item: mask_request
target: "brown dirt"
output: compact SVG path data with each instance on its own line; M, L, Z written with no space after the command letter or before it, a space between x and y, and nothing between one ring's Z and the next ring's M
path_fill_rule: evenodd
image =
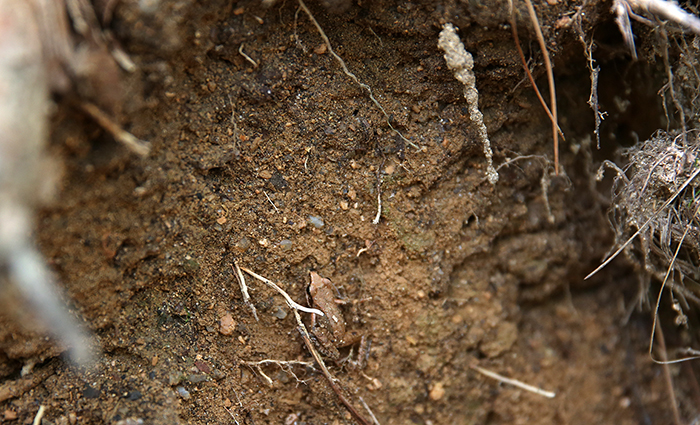
M547 163L540 158L524 159L500 170L500 181L493 187L485 179L485 160L468 115L460 84L453 77L436 46L441 23L455 22L467 49L473 53L481 106L494 148L496 165L522 154L552 157L550 124L525 79L507 23L507 2L411 3L383 1L309 6L350 69L371 87L401 133L424 149L417 151L395 136L376 107L321 46L322 40L303 12L295 21L296 2L280 2L265 10L257 1L120 1L111 28L139 69L124 77L121 121L128 130L154 144L148 159L136 159L86 117L62 103L54 120L51 151L66 167L58 201L43 211L37 232L41 247L65 288L66 300L91 328L102 354L94 368L82 371L55 357L60 351L36 328L8 313L2 316L0 363L3 423L31 423L39 405L48 405L47 419L56 424L139 423L293 423L353 423L319 371L295 367L292 375L275 366L263 367L272 385L245 363L265 359L312 361L282 298L257 282L248 280L259 323L245 306L232 269L233 260L277 282L303 305L311 269L332 280L346 303L342 308L348 327L372 340L365 369L329 362L331 369L359 410L362 396L382 424L514 424L671 423L661 367L652 364L645 350L651 322L646 312L621 325L636 294L636 278L620 260L585 285L582 279L604 255L612 241L598 187L591 183L595 167L588 146L570 150L592 135L593 119L586 103L590 86L582 51L572 28L557 24L581 2L543 2L536 6L555 59L563 130L568 137L561 154L566 177L553 177L549 191L551 223L540 182ZM595 34L600 50L602 108L613 112L603 129L604 150L593 153L597 162L634 131L645 137L660 124L656 95L657 65L629 62L606 1L587 4L584 29ZM473 364L557 393L552 400L495 382L470 368ZM635 116L614 112L614 95L654 106ZM526 53L540 57L525 14L519 20ZM220 320L230 314L236 324L230 336L220 332ZM379 178L383 203L381 222L374 226ZM19 368L36 361L33 374L20 378ZM260 66L256 67L239 54L240 46ZM324 221L320 228L310 221L311 215Z

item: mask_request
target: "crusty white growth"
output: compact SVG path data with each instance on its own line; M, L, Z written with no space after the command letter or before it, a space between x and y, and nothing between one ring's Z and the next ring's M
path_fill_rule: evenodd
M479 138L483 144L483 148L487 161L487 178L491 184L495 184L499 178L498 174L493 165L493 155L485 124L483 120L483 115L478 107L478 91L475 85L476 81L473 71L474 64L472 55L465 50L464 46L456 32L456 28L450 23L446 23L440 33L439 38L438 47L444 51L444 55L448 68L454 71L454 77L464 85L464 96L467 101L469 110L470 118L477 128Z

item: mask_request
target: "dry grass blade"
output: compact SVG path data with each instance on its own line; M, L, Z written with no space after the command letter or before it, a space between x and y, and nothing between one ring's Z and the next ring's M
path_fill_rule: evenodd
M671 263L668 268L658 295L654 312L652 331L651 333L649 345L649 355L654 363L665 365L677 363L699 358L700 356L696 355L673 360L668 360L665 345L665 341L662 340L663 334L661 327L658 323L658 312L662 295L669 278L673 269L674 263L683 245L683 242L691 227L689 225L678 243L678 246L672 259ZM654 337L657 333L660 335L659 343L661 347L661 360L654 359L653 352ZM672 385L671 387L671 392L673 392Z
M521 46L518 33L513 0L509 0L510 21L513 37L516 47L518 53L529 81L535 92L542 106L552 123L556 123L554 116L553 116L540 91L529 68ZM564 135L557 123L557 129L563 141L565 139Z
M555 174L559 175L559 150L558 139L559 131L557 112L556 93L552 67L548 51L542 32L536 13L532 4L531 0L525 0L531 20L535 29L536 35L542 51L548 82L550 94L550 98L552 121L552 125L554 149L554 160Z
M556 395L556 393L548 391L542 389L522 382L514 379L508 378L496 373L472 364L471 368L486 376L504 383L509 384L514 386L539 395L543 396L547 398L554 398Z
M664 335L661 326L655 328L656 333L658 333L658 337L660 352L661 352L662 362L658 362L663 365L664 374L664 378L668 390L669 402L671 404L675 425L682 425L682 423L673 386L673 379L670 372L669 363L667 360L667 353Z

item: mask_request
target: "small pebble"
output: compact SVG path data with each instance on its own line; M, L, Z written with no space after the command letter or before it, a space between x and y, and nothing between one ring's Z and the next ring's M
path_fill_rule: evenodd
M282 250L287 251L291 249L292 247L292 242L289 240L285 239L281 241L280 241L279 245Z
M251 245L250 241L247 237L243 237L237 242L236 242L233 248L237 251L242 253L243 252L247 250L250 246Z
M287 315L287 312L282 308L278 306L274 312L273 311L273 316L281 320L285 319Z
M87 385L83 391L82 390L83 397L90 399L94 399L99 397L100 393L100 391L88 385L88 387Z
M308 220L310 224L319 229L323 227L324 226L324 222L322 218L315 216L309 216Z
M324 44L321 44L314 48L314 53L315 53L319 55L325 54L327 51L327 46L324 42Z
M440 382L436 383L435 383L430 391L429 396L431 400L436 401L440 400L444 397L445 393L444 385Z
M189 400L191 397L190 393L184 387L180 386L179 385L176 389L179 395L185 400Z
M207 381L207 376L202 374L192 374L188 376L188 381L192 383L198 383Z
M234 331L236 327L236 323L231 314L227 313L221 317L220 321L219 332L223 335L227 335L225 336L231 335Z
M210 373L211 369L207 363L201 360L195 360L194 364L198 370L204 373Z

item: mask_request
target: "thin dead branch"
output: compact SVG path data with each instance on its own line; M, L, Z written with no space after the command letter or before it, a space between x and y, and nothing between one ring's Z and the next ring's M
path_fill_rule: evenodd
M268 359L257 361L247 361L241 362L254 369L263 377L269 386L272 386L273 380L267 375L266 375L262 369L262 365L268 365L272 364L277 365L280 369L294 377L297 382L303 382L292 370L292 366L303 366L310 369L314 369L314 363L302 361L289 361Z
M496 373L486 369L480 367L475 365L471 365L470 367L480 373L486 376L504 383L509 384L522 389L529 391L547 398L554 398L556 395L556 393L548 391L542 389L522 382L514 379L508 378Z
M251 300L245 280L245 278L238 264L234 260L233 267L234 271L236 274L237 279L243 296L243 300L246 305L250 308L254 317L256 321L260 321L259 320L255 306L252 304Z
M130 133L126 131L95 105L88 102L80 102L80 108L94 119L97 123L111 134L119 142L132 152L143 158L147 157L150 152L150 144L147 142L139 139Z
M293 310L297 310L302 311L308 313L317 314L324 317L324 313L318 309L306 307L299 304L292 300L292 298L282 289L276 284L268 279L264 277L259 275L252 271L244 267L240 267L241 270L244 271L267 285L282 295L287 303Z
M513 38L520 58L527 77L537 96L542 106L552 123L555 123L555 120L539 89L529 68L528 64L521 46L517 29L517 25L513 0L509 0L510 21ZM557 124L557 129L562 140L566 140L563 133Z
M319 314L324 315L318 310L301 306L292 300L290 296L277 285L265 278L253 272L246 268L241 267L242 270L276 290L282 294L295 317L298 327L298 329L307 348L320 368L332 389L351 415L362 425L372 425L372 423L363 416L354 406L345 395L343 390L337 381L329 371L325 363L312 342L311 337L299 314L299 310L310 313Z

